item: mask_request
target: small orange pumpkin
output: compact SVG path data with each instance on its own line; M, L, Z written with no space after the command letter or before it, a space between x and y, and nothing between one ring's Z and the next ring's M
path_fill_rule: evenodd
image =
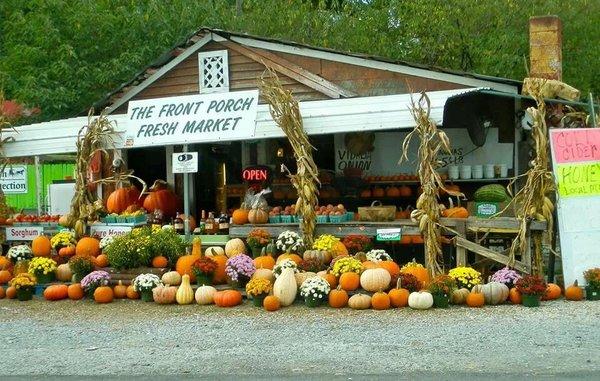
M442 211L442 216L448 218L467 218L469 217L469 213L467 209L463 207L451 207L453 208L449 208Z
M363 269L373 269L378 267L378 264L374 262L370 261L364 261L363 263L362 261Z
M323 278L329 283L331 289L333 289L337 287L338 286L338 282L336 276L329 272L324 273L326 274L319 275Z
M348 291L352 291L357 290L360 284L360 275L354 272L348 272L342 274L339 279L339 284L342 289Z
M401 278L399 277L395 288L391 289L388 293L390 300L390 305L395 308L404 307L408 306L408 299L410 294L409 290L401 287Z
M272 295L268 295L263 301L263 306L266 311L270 311L270 312L279 310L281 306L279 299L276 296Z
M521 304L522 302L522 296L520 292L515 288L517 287L514 287L510 289L509 294L509 300L514 304Z
M7 270L0 270L0 284L5 284L9 282L13 277L11 272Z
M583 298L583 290L582 288L578 286L578 282L576 279L575 282L565 290L565 299L572 301L581 301Z
M477 308L483 306L485 302L484 294L483 293L475 292L471 292L466 298L466 303L469 307L473 307Z
M8 299L12 299L16 298L16 288L12 286L11 286L6 289L6 298Z
M249 222L248 217L249 211L246 209L240 209L242 208L234 210L234 211L232 215L232 220L233 224L239 225L243 225L248 223Z
M101 286L96 288L94 292L94 299L96 303L109 303L113 301L114 296L113 289L108 286Z
M95 266L99 268L103 268L108 267L109 264L107 255L103 254L101 254L99 255L93 259Z
M50 257L52 248L50 240L46 235L40 235L33 239L31 245L31 249L34 256L39 257Z
M380 291L375 293L374 293L371 299L371 305L373 309L378 310L385 310L390 308L391 303L389 295L384 292Z
M129 285L127 288L126 293L127 298L130 299L139 299L140 297L139 293L134 289L133 285Z
M268 255L261 255L253 260L254 264L257 269L261 269L260 268L272 270L276 264L275 260L272 256Z
M76 250L75 246L70 245L72 246L67 246L60 248L58 254L59 256L64 258L73 256L76 252Z
M118 284L114 286L113 293L114 291L114 297L117 299L123 299L127 297L127 286L123 285L121 280L120 279Z
M225 271L226 267L226 263L228 259L226 255L216 255L210 258L217 263L217 268L213 274L212 282L214 285L223 284L227 282L227 276Z
M383 268L389 272L392 277L397 276L400 272L400 268L398 264L392 261L382 261L378 263L378 267Z
M168 266L168 260L166 257L162 256L157 256L152 259L152 267L157 268L164 268Z
M276 263L279 263L285 260L289 260L288 259L293 261L297 264L295 265L299 265L301 264L303 260L302 259L299 255L295 254L282 254L277 258Z
M329 294L328 299L329 305L333 308L342 308L346 306L348 302L349 298L349 297L346 291L342 289L339 285L337 289L332 289Z
M78 283L74 283L70 285L69 284L67 291L68 298L72 300L79 300L83 298L84 296L84 291L80 284Z
M553 283L548 283L547 286L546 291L543 297L542 296L542 300L554 300L558 299L561 295L562 293L561 288L557 285Z
M50 301L54 301L66 299L68 296L68 286L63 284L58 285L50 285L44 290L43 295L44 299Z
M226 290L222 291L219 291L215 294L214 299L215 305L222 307L233 307L238 305L242 303L242 296L240 292L236 290Z

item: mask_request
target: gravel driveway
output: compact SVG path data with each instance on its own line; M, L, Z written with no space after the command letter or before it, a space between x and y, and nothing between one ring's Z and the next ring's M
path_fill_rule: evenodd
M241 379L252 376L302 378L372 379L373 374L391 376L395 379L434 378L458 379L475 376L494 378L501 373L503 378L521 379L522 374L550 377L556 375L577 379L600 379L600 302L548 302L534 309L508 305L478 309L453 307L448 310L415 311L408 309L377 311L336 310L328 308L308 309L300 304L271 314L248 304L232 309L196 306L163 306L135 301L120 301L107 305L98 305L88 301L28 302L0 300L0 378L10 375L177 375L196 379L200 376Z

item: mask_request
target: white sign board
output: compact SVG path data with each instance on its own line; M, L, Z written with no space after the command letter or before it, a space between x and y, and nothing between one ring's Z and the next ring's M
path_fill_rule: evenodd
M40 226L17 226L13 227L6 227L6 241L31 241L43 233L44 228Z
M173 153L172 158L172 173L194 173L198 172L198 152L183 152L181 153Z
M71 182L69 183L49 184L48 187L49 214L54 215L62 215L70 213L71 202L75 194L75 182Z
M90 236L96 236L101 239L108 236L113 237L124 235L128 233L133 229L129 226L120 226L98 225L90 225Z
M258 90L193 95L142 100L129 102L125 138L125 147L139 147L157 145L166 145L237 140L252 138L255 133L258 98Z
M580 285L586 285L582 273L591 268L600 267L600 253L597 246L600 241L600 220L598 216L600 212L600 129L587 129L550 129L550 138L554 175L558 191L557 214L560 239L561 258L565 285L571 285L576 279Z
M24 194L28 193L28 186L27 165L7 165L4 170L1 174L0 180L0 184L2 191L6 194Z

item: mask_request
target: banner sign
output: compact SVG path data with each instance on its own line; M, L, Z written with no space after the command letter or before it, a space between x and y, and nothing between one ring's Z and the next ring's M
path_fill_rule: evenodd
M90 225L90 236L96 236L100 239L107 237L114 237L127 234L132 230L132 227L126 226L118 226L96 225Z
M258 98L258 90L204 94L142 100L129 102L125 138L125 147L139 147L157 145L170 145L200 142L210 142L236 140L252 138L255 132Z
M6 194L24 194L28 193L28 186L27 165L7 165L4 170L0 175L0 184L2 191Z
M400 241L401 239L401 228L389 228L385 229L377 229L376 232L376 240L379 241Z
M18 226L14 227L6 227L6 241L31 241L37 237L43 234L44 228L40 226L23 226L19 227Z

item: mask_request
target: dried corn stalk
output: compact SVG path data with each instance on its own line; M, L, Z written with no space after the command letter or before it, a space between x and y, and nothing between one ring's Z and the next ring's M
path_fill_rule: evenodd
M422 193L417 200L416 207L411 214L411 219L418 224L420 232L424 239L425 249L425 263L431 277L443 273L442 263L441 232L443 226L440 223L441 207L438 202L438 190L443 189L450 195L459 197L464 196L460 193L446 189L444 183L437 171L443 163L437 158L440 151L450 153L450 144L449 139L445 133L438 129L434 121L430 119L430 100L423 91L417 103L411 98L411 112L416 124L415 128L406 136L402 146L403 151L400 162L407 161L410 143L413 137L417 136L419 140L418 159L418 174L422 189Z
M15 140L11 137L3 138L1 133L5 130L13 129L12 125L8 116L4 115L1 106L0 109L0 171L1 174L9 163L9 159L4 155L3 145L7 142ZM9 217L9 215L13 213L13 209L6 204L6 198L4 193L0 187L0 217L5 219ZM2 91L0 91L0 106L4 104L4 96Z
M90 110L88 117L88 124L79 130L77 143L76 174L76 187L75 194L71 202L71 209L69 214L67 223L69 227L74 228L77 237L82 237L85 233L87 222L95 221L98 217L98 213L104 209L102 201L97 198L96 194L88 189L91 184L87 176L90 162L94 155L99 151L105 157L109 156L107 150L114 147L114 143L112 139L114 132L114 122L110 122L105 114L95 117L93 115L93 110Z
M316 225L316 217L315 208L318 203L318 191L316 183L320 183L318 176L318 169L313 159L312 154L313 147L310 143L307 135L303 128L302 118L299 109L298 103L293 97L290 91L284 90L275 72L269 70L261 79L260 87L262 95L269 104L270 113L273 119L285 133L292 147L297 164L297 174L291 174L287 168L283 167L287 172L291 182L297 191L298 197L295 209L302 217L301 228L305 247L311 247L314 240L314 233Z

